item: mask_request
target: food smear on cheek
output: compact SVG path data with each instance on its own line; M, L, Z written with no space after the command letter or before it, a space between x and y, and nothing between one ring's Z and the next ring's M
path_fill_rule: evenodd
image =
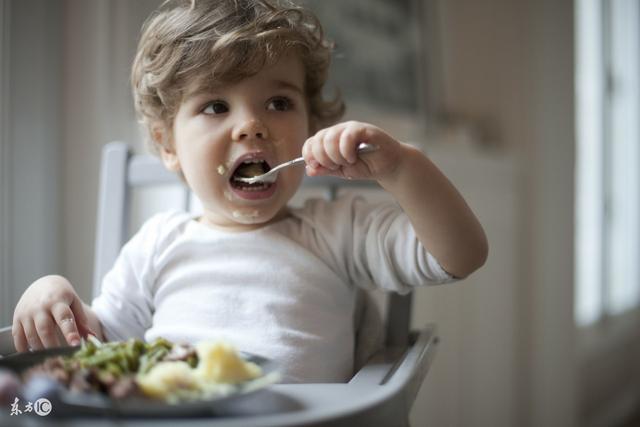
M225 165L220 164L217 168L217 171L219 175L224 175L226 173L227 169L225 166Z

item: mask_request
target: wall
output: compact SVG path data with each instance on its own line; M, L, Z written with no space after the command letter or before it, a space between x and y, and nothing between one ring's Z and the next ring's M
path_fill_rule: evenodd
M523 167L529 176L527 190L529 197L524 207L528 224L526 256L529 263L525 272L528 290L523 301L531 301L530 318L529 365L531 374L531 425L574 425L577 421L578 405L576 335L573 312L574 172L575 145L574 122L574 83L573 2L566 0L561 2L545 1L532 3L527 11L531 21L531 61L527 76L529 85L527 95L531 115L526 129L531 138L523 153Z
M64 5L64 105L63 142L61 148L63 154L62 171L62 195L65 212L62 223L63 249L62 269L79 291L84 300L90 300L92 278L99 163L101 146L112 140L140 141L139 129L135 117L130 93L129 74L141 22L159 2L149 0L132 3L126 0L114 0L95 2L88 2L80 0L65 0Z
M11 180L11 171L9 167L9 139L8 124L10 111L9 96L9 69L10 63L8 59L10 50L10 2L0 2L0 242L8 241L11 228L9 221L9 209L10 205L9 196L9 184ZM0 244L0 302L0 325L7 325L11 320L10 313L14 303L10 295L11 288L6 284L10 283L9 270L11 265L8 248Z
M59 55L61 43L61 2L56 0L3 1L2 54L0 82L2 86L1 111L2 150L1 217L2 259L0 279L3 292L2 307L0 325L10 324L14 306L22 292L32 281L47 273L59 271L60 236L58 225L60 202L60 190L57 179L60 159L59 146L61 129L60 84L62 62Z
M484 267L466 280L447 286L417 290L412 323L417 327L429 322L437 323L441 341L436 358L414 408L414 425L419 425L418 416L429 422L425 425L480 426L517 426L518 400L517 356L519 325L517 321L517 310L518 256L518 231L521 225L516 209L521 198L517 185L519 177L514 156L498 156L477 151L475 147L464 146L434 147L428 151L429 155L459 189L482 223L490 243L490 256Z
M573 86L573 1L524 1L494 0L478 2L460 0L440 2L443 33L445 114L455 122L463 119L482 138L489 151L496 150L495 165L479 172L459 161L452 176L475 174L477 180L470 198L484 218L490 241L490 258L484 269L464 284L466 297L454 298L440 310L457 310L463 314L450 314L441 323L454 325L452 338L459 343L454 364L447 359L446 377L458 379L456 386L429 382L426 387L433 386L430 412L443 411L442 407L456 406L443 425L490 425L571 426L577 423L576 353L573 320ZM471 282L477 289L469 290ZM478 155L473 160L480 165Z

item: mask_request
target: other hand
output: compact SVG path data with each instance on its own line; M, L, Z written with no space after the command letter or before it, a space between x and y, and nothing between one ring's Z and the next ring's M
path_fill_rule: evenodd
M53 275L40 278L29 286L20 299L14 312L12 333L16 350L20 352L60 346L64 344L60 338L64 338L69 345L76 345L80 343L80 339L88 334L96 335L88 326L86 314L81 300L67 279Z

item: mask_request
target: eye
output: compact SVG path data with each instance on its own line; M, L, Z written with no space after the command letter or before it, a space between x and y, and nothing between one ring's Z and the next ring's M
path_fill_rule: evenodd
M285 97L276 97L269 100L267 106L267 110L282 111L286 111L290 110L293 106L292 102L289 98Z
M229 111L229 109L226 103L222 101L213 101L209 103L208 103L202 111L203 113L212 115L221 114L225 113Z

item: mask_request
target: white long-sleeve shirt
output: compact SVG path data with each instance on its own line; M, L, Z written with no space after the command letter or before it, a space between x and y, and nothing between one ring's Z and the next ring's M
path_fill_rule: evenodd
M447 282L453 280L420 244L405 214L393 203L367 204L362 198L346 197L332 202L316 199L308 201L302 208L293 209L287 218L259 229L245 232L227 232L199 223L192 214L176 212L154 215L123 248L113 268L104 278L101 293L92 304L108 340L124 340L133 336L149 341L161 336L173 341L195 342L205 339L221 339L231 342L240 350L277 360L287 381L322 382L339 382L348 380L353 373L354 343L353 321L356 287L385 289L405 293L417 286Z

